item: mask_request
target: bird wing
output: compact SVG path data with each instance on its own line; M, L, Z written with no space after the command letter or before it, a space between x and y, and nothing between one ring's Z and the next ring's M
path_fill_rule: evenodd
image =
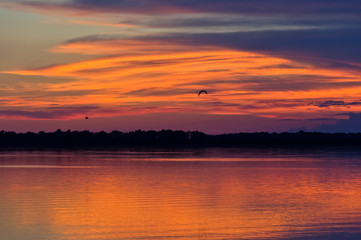
M206 90L202 90L200 91L199 91L198 95L199 97L202 92L203 92L207 94L207 91Z

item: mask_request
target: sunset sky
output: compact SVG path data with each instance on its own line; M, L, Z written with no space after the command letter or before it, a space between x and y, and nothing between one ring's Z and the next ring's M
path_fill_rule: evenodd
M149 129L199 130L208 133L248 132L259 131L286 131L299 128L314 129L323 124L333 124L342 119L347 119L350 113L361 113L361 2L357 0L241 0L103 0L0 0L0 129L22 132L63 129L99 131ZM197 95L201 89L208 90L208 95Z

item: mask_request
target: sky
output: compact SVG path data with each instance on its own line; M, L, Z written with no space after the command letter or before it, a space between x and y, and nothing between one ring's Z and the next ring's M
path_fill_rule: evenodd
M360 131L358 124L361 105L361 2L357 0L193 0L103 0L0 0L0 129L20 132L66 130L119 131L172 129L177 130L197 130L212 134L221 133L264 131L277 132L301 129L332 131L332 126L349 125L347 131ZM208 94L197 95L201 89L207 90Z

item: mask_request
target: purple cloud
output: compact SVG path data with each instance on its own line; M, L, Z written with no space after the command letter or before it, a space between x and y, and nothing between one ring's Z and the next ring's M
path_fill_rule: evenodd
M357 27L328 29L288 30L255 31L249 32L216 33L200 34L183 34L163 36L161 38L181 44L200 46L217 46L246 51L251 51L303 62L306 62L323 67L348 69L350 70L361 71L361 48L358 46L361 41L361 25Z
M290 29L280 30L245 31L235 32L207 33L164 33L160 35L149 35L136 38L145 42L164 42L175 45L183 45L193 47L219 47L237 50L254 52L283 58L313 65L324 68L337 69L342 69L361 72L361 48L358 46L361 41L361 24L355 25L351 25L344 27L317 29L304 29L294 30ZM119 36L109 36L96 35L70 40L69 43L80 42L90 42L109 41L123 39ZM278 66L284 68L290 66Z
M349 119L343 119L334 124L323 124L314 128L311 129L311 131L326 132L334 133L337 132L343 132L347 133L356 132L361 132L361 113L349 113Z
M59 119L72 117L72 116L81 114L85 114L95 110L99 108L98 107L88 106L81 106L79 107L51 107L45 110L40 111L38 110L0 110L0 117L12 118L15 117L35 119Z
M351 14L358 15L361 10L361 3L358 1L350 0L346 1L342 0L331 0L327 1L321 0L275 0L271 1L267 0L250 0L246 1L228 0L199 0L195 1L187 0L152 0L144 1L122 0L105 0L101 1L95 0L82 0L60 1L48 2L35 0L31 1L18 0L16 2L22 5L27 6L46 9L62 8L69 9L73 9L79 11L110 13L183 13L197 12L218 13L251 14L285 14L289 15L302 14L340 14L347 15Z
M330 100L317 104L314 105L317 106L321 108L333 106L348 106L357 105L361 105L361 102L351 102L347 103L343 101L339 101Z

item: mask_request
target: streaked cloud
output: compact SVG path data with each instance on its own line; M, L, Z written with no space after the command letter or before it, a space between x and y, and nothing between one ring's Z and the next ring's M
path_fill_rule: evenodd
M276 31L235 32L224 34L196 34L168 36L167 40L176 42L180 44L192 44L196 46L217 46L245 51L250 51L284 58L300 62L304 62L322 67L335 68L341 68L358 71L361 71L361 49L357 45L361 40L361 27L346 28L315 30L298 30Z
M26 119L68 119L70 115L71 116L77 118L82 118L84 114L86 114L97 108L93 107L82 106L80 107L55 107L49 108L46 110L0 110L0 118L5 118Z
M263 0L246 1L220 0L195 1L157 0L143 1L113 0L101 1L89 0L49 1L31 0L1 1L1 8L40 14L43 22L55 27L73 28L72 34L46 35L46 30L41 33L51 40L33 57L37 61L16 67L16 63L1 68L0 77L0 102L4 104L0 110L1 118L32 119L80 119L85 113L97 118L131 115L168 114L182 113L193 114L200 113L208 115L230 116L243 115L248 120L252 118L266 120L275 119L274 124L290 121L300 124L303 120L312 125L319 121L329 121L341 118L346 111L361 111L360 99L356 97L361 94L361 27L360 16L361 4L354 1L333 0L329 1ZM19 41L29 50L32 46L17 32ZM206 88L209 94L198 97L197 92Z
M305 120L312 121L337 121L340 119L334 118L310 118L312 119L307 119Z
M361 102L347 102L343 101L327 100L329 101L325 101L321 103L315 105L321 108L325 107L340 106L348 106L361 105Z
M49 77L70 77L78 80L71 83L59 84L49 87L48 91L59 87L65 91L79 91L79 97L75 98L77 103L88 104L93 104L104 107L121 106L139 110L145 107L151 112L173 112L177 111L206 112L214 114L231 114L240 113L254 114L258 116L285 118L286 114L297 113L302 117L302 112L312 112L316 114L319 105L315 106L315 95L322 99L328 96L332 92L335 97L344 98L347 90L361 91L359 75L336 69L319 68L285 59L213 46L200 47L195 51L192 46L184 45L181 50L177 49L178 44L171 42L166 42L171 50L164 53L159 42L155 41L153 50L152 40L146 38L143 43L138 39L136 46L128 39L109 38L105 40L97 37L88 37L68 41L64 46L75 43L73 51L80 52L84 49L82 44L96 43L99 57L92 60L40 68L7 72L12 74L23 75L39 75ZM106 56L110 44L119 53L124 49L129 49L127 43L131 43L131 53L110 56ZM197 97L197 89L207 89L210 94L202 97ZM144 46L148 46L153 51L143 52ZM80 91L89 91L83 99ZM126 111L115 111L114 114L122 115Z
M31 1L17 0L15 3L23 6L48 10L71 10L82 13L87 12L120 13L187 13L200 12L250 14L286 14L290 15L299 14L353 14L358 15L361 8L360 3L353 1L331 0L330 1L316 0L305 0L301 2L297 0L277 0L273 1L263 0L244 1L224 0L205 0L193 1L187 0L183 1L171 0L153 0L137 2L129 0L109 0L105 1L87 0L55 1L45 1L35 0Z

